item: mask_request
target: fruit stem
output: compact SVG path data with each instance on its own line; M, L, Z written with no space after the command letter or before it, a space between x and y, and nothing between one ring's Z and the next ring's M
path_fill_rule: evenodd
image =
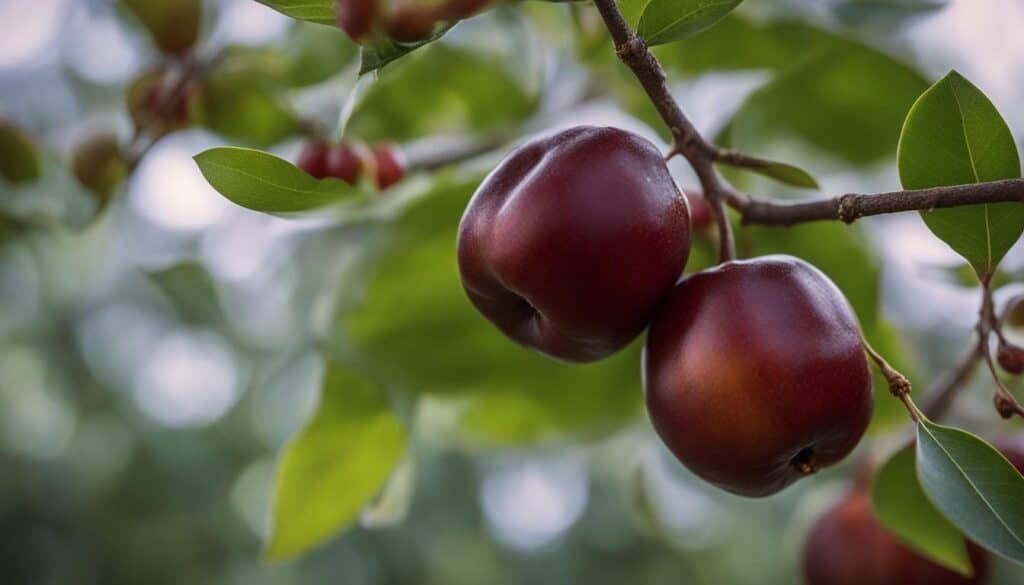
M981 353L988 368L996 387L993 398L995 409L1002 418L1007 419L1017 416L1024 418L1024 408L1002 382L995 367L988 341L990 332L996 331L1000 341L1004 341L1001 334L995 314L991 285L991 272L981 276L982 290L982 300L976 330L979 336Z
M912 420L916 423L927 419L911 398L912 386L908 378L891 366L870 344L867 340L863 338L862 342L866 353L876 365L888 384L890 393L904 404Z

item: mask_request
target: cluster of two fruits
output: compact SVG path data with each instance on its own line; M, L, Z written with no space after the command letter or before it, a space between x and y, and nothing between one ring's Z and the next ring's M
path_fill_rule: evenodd
M352 40L358 43L366 43L379 34L395 41L409 43L425 40L431 36L439 24L461 20L475 15L486 7L490 0L336 0L336 16L338 26L347 33Z
M459 231L458 258L463 285L472 303L505 334L526 347L568 362L592 362L620 350L648 328L642 371L648 412L658 433L678 459L701 478L729 491L749 497L773 494L799 478L842 459L854 449L866 429L872 412L871 377L857 320L845 297L822 272L795 257L775 256L729 262L679 281L690 252L691 218L687 201L676 185L659 150L647 140L615 128L579 127L523 144L485 180L466 209Z
M355 186L363 177L371 178L378 189L384 190L400 181L406 172L407 164L404 154L397 145L385 143L376 145L372 149L357 141L350 141L333 144L318 140L307 143L299 153L296 165L316 179L336 178Z

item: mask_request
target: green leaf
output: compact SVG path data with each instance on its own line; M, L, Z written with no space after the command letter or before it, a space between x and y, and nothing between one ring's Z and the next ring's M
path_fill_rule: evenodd
M481 132L497 128L505 124L523 120L535 111L538 101L536 93L530 86L534 80L517 77L501 59L470 47L457 47L439 43L382 72L362 98L352 114L346 131L367 140L404 140L442 133ZM536 70L538 80L541 72Z
M378 70L423 46L430 44L441 38L453 27L456 23L446 23L436 27L434 33L427 39L411 43L400 43L383 36L379 36L373 39L369 46L363 46L361 53L361 59L360 74L365 74Z
M198 123L223 136L258 147L267 147L278 143L297 132L299 127L297 116L284 96L284 85L280 78L267 75L266 65L245 52L232 52L227 54L221 63L204 80L197 97L190 106L190 114Z
M290 84L297 87L312 85L327 80L339 72L354 59L358 52L358 46L350 40L346 34L337 28L330 28L302 23L297 23L288 36L281 44L280 50L286 66L287 78Z
M978 437L962 430L923 421L917 425L917 474L922 488L934 505L969 537L980 545L1011 560L1024 564L1024 478L1002 454Z
M39 178L42 172L42 167L39 150L34 141L19 128L5 121L0 120L0 178L10 183L14 184L32 181Z
M286 15L299 20L334 26L336 22L335 9L335 0L255 0L258 2Z
M287 446L280 463L275 481L272 532L264 554L271 560L281 560L293 557L321 543L353 522L361 510L383 487L406 449L407 433L389 407L380 387L371 380L336 364L328 364L324 378L320 403L312 419Z
M461 405L460 430L474 445L531 443L576 434L592 434L614 429L639 413L642 395L638 370L640 343L600 363L578 366L564 365L525 349L510 341L472 307L461 285L457 266L455 241L459 218L480 178L470 179L447 179L410 202L393 224L381 226L372 241L378 242L362 268L347 277L349 299L343 297L333 332L338 345L356 353L361 363L390 386L415 395L428 394L455 400Z
M909 547L937 563L966 576L972 576L973 567L968 556L963 534L938 511L927 498L918 481L916 473L914 445L909 445L892 456L876 474L872 489L872 502L875 515L882 525Z
M711 27L738 6L743 0L650 0L645 7L639 19L636 32L650 45L663 44L687 38Z
M343 182L332 178L319 181L287 161L268 153L250 149L229 147L218 147L202 152L194 157L202 173L211 186L228 199L243 207L261 212L278 213L306 211L361 196L361 191Z
M194 262L186 262L155 272L149 273L148 276L170 300L178 314L183 320L198 324L214 324L224 321L224 314L222 310L216 285L210 274L201 264Z
M794 165L786 163L774 161L766 161L766 164L758 166L743 167L739 170L744 170L762 175L776 180L781 183L796 187L808 189L818 189L819 185L814 177L808 172Z
M898 165L903 188L918 189L974 183L1021 177L1021 165L1014 138L1002 117L985 95L954 70L921 95L906 118L899 144ZM922 217L932 232L968 261L980 277L990 274L1024 231L1024 206L1017 203L1001 203L922 211Z
M794 21L758 22L732 13L710 29L699 35L672 44L655 47L654 51L663 65L671 71L683 75L695 75L711 71L768 69L777 70L794 66L827 49L847 42L829 32L803 22Z
M844 0L832 7L832 11L844 26L876 26L880 25L886 29L905 24L913 19L929 15L943 8L948 4L948 0Z
M729 124L728 139L733 147L749 152L769 151L774 146L790 146L794 138L810 147L813 152L824 151L855 165L869 165L884 160L894 152L899 138L899 127L914 101L927 86L926 81L914 70L883 53L857 43L837 40L835 46L818 52L783 72L772 81L749 96Z

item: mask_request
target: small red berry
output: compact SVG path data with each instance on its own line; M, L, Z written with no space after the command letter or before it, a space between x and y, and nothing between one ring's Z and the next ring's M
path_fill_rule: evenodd
M358 146L346 142L331 147L326 153L326 170L327 176L334 177L353 185L357 183L363 171L364 161Z
M313 141L306 144L301 151L298 157L296 164L299 168L306 172L316 179L322 179L327 176L326 163L326 158L329 148L328 144L322 141Z
M376 146L373 151L373 155L376 165L376 179L378 187L382 190L386 189L400 181L405 174L407 167L407 162L404 154L398 146L393 144L382 144Z

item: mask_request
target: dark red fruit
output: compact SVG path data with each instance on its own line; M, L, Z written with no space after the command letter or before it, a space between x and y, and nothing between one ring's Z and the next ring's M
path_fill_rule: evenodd
M168 72L162 69L155 69L143 74L129 85L126 94L126 103L129 114L136 127L149 129L160 135L187 127L190 121L190 103L198 97L198 85L194 83L187 84L182 92L168 84Z
M373 157L376 168L376 181L379 189L384 190L397 183L403 178L407 167L407 162L403 152L397 145L391 144L382 144L373 148Z
M378 0L336 0L336 23L355 42L359 43L367 40L376 24L378 9Z
M313 141L306 144L300 152L296 164L298 167L317 179L322 179L328 176L327 169L327 154L330 149L329 145L322 141Z
M437 7L436 12L438 19L452 21L466 19L476 14L485 8L490 0L448 0Z
M352 143L341 143L328 149L325 163L327 176L339 179L353 185L357 183L364 169L364 155L360 147Z
M1024 372L1024 349L1011 343L1000 342L997 352L997 359L1002 369L1011 374L1018 375Z
M711 207L706 198L700 193L687 190L686 195L690 207L692 228L696 231L703 231L709 228L713 219Z
M768 256L746 261L733 261L691 276L679 283L661 306L652 323L647 340L643 367L647 409L658 433L678 459L698 476L724 489L745 496L765 496L777 492L803 476L841 460L854 449L867 427L872 411L871 378L856 317L843 295L825 275L804 261L788 256Z
M853 490L818 519L810 531L803 555L803 563L806 585L980 585L987 580L989 554L972 543L968 543L968 552L975 572L969 579L931 561L908 548L881 526L873 515L869 496L866 490Z
M430 37L438 20L434 8L430 6L410 5L399 4L393 12L387 24L387 34L395 41L406 43L412 43L424 40Z
M615 128L581 126L525 143L508 156L481 185L467 207L459 229L458 258L463 285L474 305L505 334L523 345L564 361L585 362L601 359L624 347L645 328L656 308L680 274L688 257L690 240L688 207L655 145L638 136Z
M1012 437L1001 437L992 441L992 445L998 449L1017 469L1020 473L1024 474L1024 434Z

